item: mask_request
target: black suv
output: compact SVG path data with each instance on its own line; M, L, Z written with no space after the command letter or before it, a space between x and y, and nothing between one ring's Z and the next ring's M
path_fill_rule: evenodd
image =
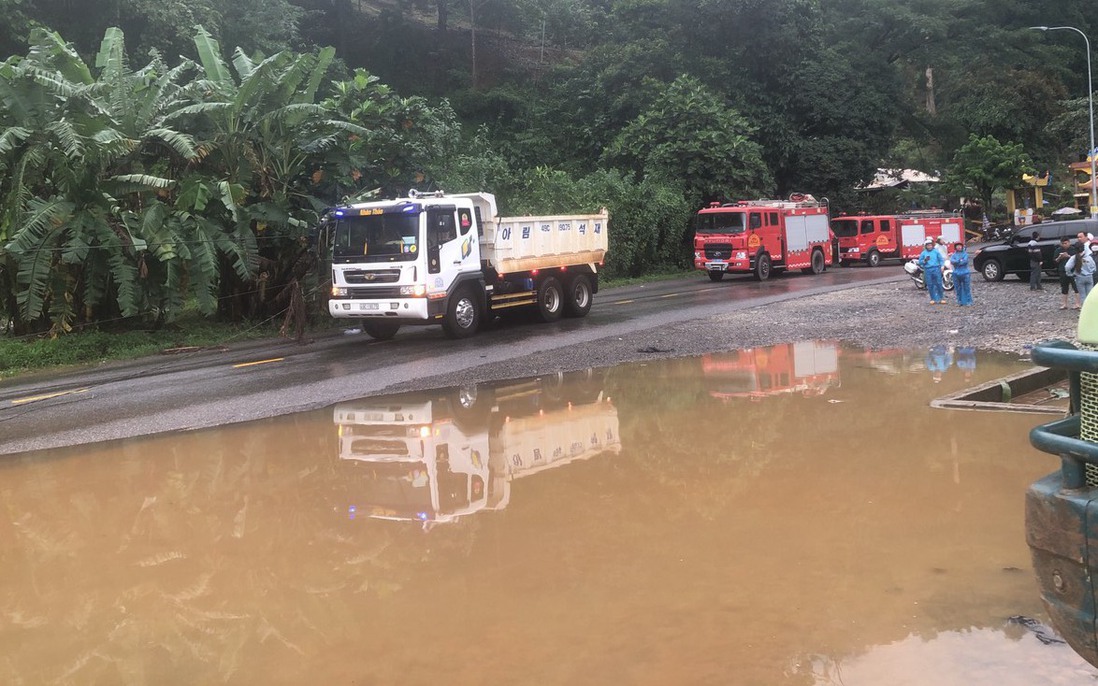
M1006 273L1016 274L1023 280L1028 279L1030 270L1027 246L1034 232L1038 232L1038 242L1042 255L1042 271L1052 274L1056 274L1056 266L1053 260L1053 254L1062 237L1068 237L1074 246L1078 232L1098 234L1098 219L1078 219L1066 221L1050 221L1017 229L1008 239L983 243L974 253L972 259L973 268L981 273L986 281L1001 281Z

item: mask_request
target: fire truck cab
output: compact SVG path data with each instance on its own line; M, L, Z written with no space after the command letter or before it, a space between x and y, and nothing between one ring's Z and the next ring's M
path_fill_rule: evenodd
M707 272L712 281L720 281L726 273L752 273L759 281L768 279L773 271L797 269L814 274L822 273L832 261L831 238L827 204L816 201L811 195L793 194L789 200L757 200L723 204L714 203L698 212L695 223L694 254L694 268Z
M838 259L843 266L861 261L871 267L879 266L881 260L897 258L904 260L917 258L927 237L935 238L942 237L950 245L957 242L964 242L962 218L956 215L938 212L927 212L895 215L856 215L835 217L831 223L838 245Z

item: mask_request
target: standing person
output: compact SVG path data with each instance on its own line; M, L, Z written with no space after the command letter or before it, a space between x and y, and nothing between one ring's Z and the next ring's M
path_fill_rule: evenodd
M949 259L952 266L954 286L958 306L968 306L974 304L971 292L971 279L970 258L963 243L958 242L953 245L954 250Z
M1057 268L1062 297L1062 304L1059 309L1064 310L1068 309L1069 303L1069 289L1075 292L1075 304L1074 309L1079 309L1081 304L1078 288L1075 283L1074 276L1066 268L1066 264L1072 253L1069 237L1063 237L1054 252L1054 258Z
M1039 233L1035 231L1031 234L1031 239L1027 245L1027 251L1029 258L1030 276L1029 283L1031 291L1043 290L1041 283L1041 249L1038 243Z
M945 271L952 271L953 266L950 261L950 255L948 247L943 237L939 236L935 242L935 249L938 250L942 257L943 261L943 266Z
M924 279L930 299L931 304L944 304L944 287L942 273L944 263L941 253L936 249L933 238L927 237L924 242L924 247L918 258L918 263L923 270Z
M1085 301L1094 284L1095 262L1091 250L1085 249L1075 251L1064 266L1066 270L1075 274L1075 281L1081 301Z

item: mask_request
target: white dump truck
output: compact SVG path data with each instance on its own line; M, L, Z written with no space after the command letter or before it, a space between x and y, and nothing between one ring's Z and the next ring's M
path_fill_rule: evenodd
M522 380L481 388L479 398L459 388L453 393L408 394L337 404L332 417L338 428L339 457L349 469L346 473L348 516L421 522L425 527L456 520L479 511L504 509L510 501L512 481L606 453L616 454L622 451L617 410L598 385L567 380L563 390L545 389L543 380Z
M462 338L472 335L486 318L514 308L535 309L542 320L551 322L563 316L582 317L588 313L598 289L598 272L607 252L607 214L543 216L498 217L494 195L487 193L454 194L409 192L408 197L333 208L322 228L331 244L332 288L328 311L333 317L361 320L364 332L377 339L390 339L403 324L441 324L449 337Z

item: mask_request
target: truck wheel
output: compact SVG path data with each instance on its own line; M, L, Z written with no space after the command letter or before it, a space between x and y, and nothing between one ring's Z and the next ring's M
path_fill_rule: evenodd
M824 272L826 268L825 258L822 250L817 249L813 251L811 258L811 265L810 272L813 274L820 274Z
M450 338L459 339L470 337L477 331L481 318L481 308L471 288L460 288L450 300L443 321L443 327L445 332Z
M1002 281L1004 274L1001 263L995 259L990 259L980 268L982 275L985 281L992 282Z
M561 318L564 300L563 293L559 280L554 277L546 277L539 285L537 291L537 301L536 305L540 318L545 322L552 322Z
M771 274L771 263L770 256L765 253L760 253L756 260L756 266L754 272L755 280L762 281L767 280Z
M881 261L881 257L880 253L876 250L871 250L867 256L867 265L872 268L879 266Z
M474 383L468 383L454 389L451 399L451 407L456 423L463 431L469 432L486 429L493 402L493 391L488 387L479 387Z
M710 270L707 272L710 280L714 282L719 282L723 279L725 272L717 270Z
M584 274L577 274L570 280L564 304L564 314L569 317L583 317L587 315L593 303L593 296L591 282L588 276Z
M385 321L364 321L362 327L363 331L372 338L379 340L388 340L394 337L400 328L399 324L395 322Z

